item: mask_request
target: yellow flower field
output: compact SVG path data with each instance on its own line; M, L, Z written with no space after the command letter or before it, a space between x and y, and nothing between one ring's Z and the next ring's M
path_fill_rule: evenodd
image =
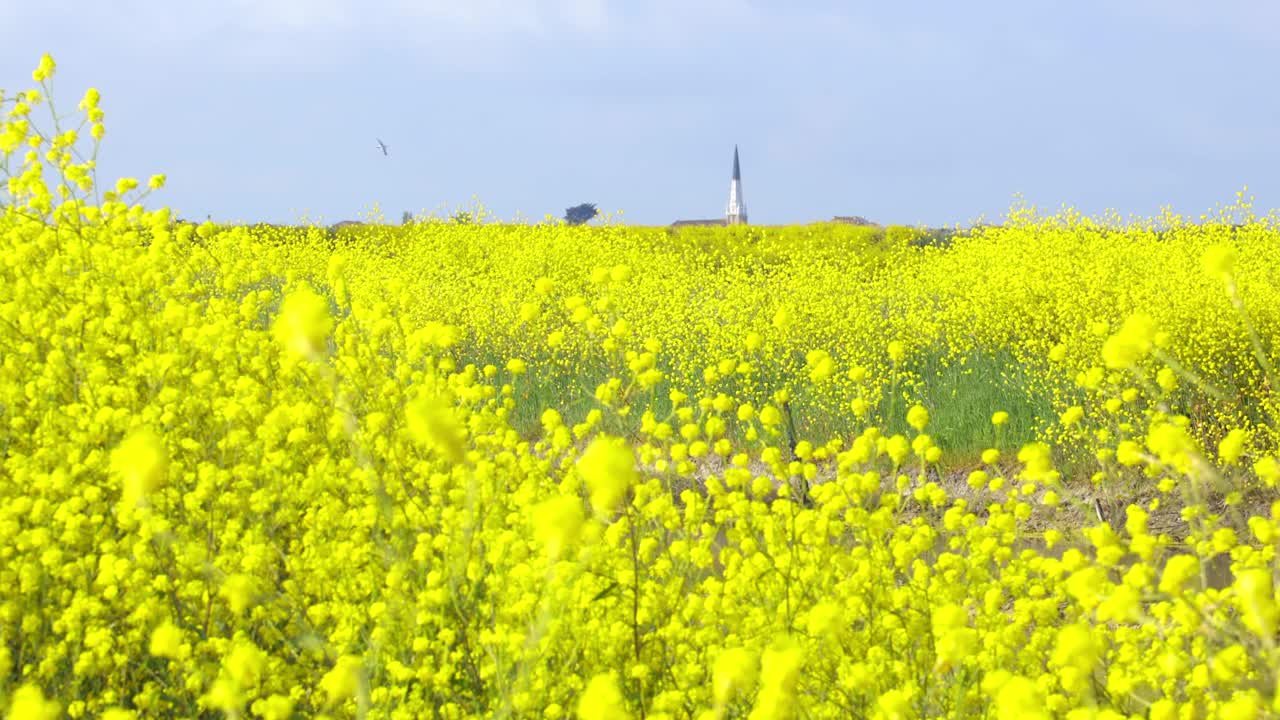
M6 172L0 242L0 706L9 718L290 717L487 718L1260 718L1280 715L1275 555L1280 508L1275 377L1280 226L1240 201L1209 218L1126 221L1012 209L1008 222L937 243L913 230L824 226L698 230L429 222L342 230L194 226L139 202L165 182L124 179L101 193L92 158L106 132L96 90L81 101L93 149L71 128L38 128L29 115L52 98L53 61L45 56L33 76L40 88L0 98L0 165Z

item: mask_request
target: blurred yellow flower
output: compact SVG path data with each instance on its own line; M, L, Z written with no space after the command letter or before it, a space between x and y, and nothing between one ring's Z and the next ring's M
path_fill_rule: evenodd
M144 427L131 433L111 454L112 467L121 479L123 487L122 503L129 506L137 504L164 485L168 467L168 457L162 440L153 430Z
M454 463L463 462L466 454L466 431L455 415L453 405L444 397L428 390L422 390L417 397L405 406L405 415L408 428L413 438L422 445L436 450Z
M723 650L717 657L712 670L714 701L718 707L724 707L736 693L744 693L750 689L755 679L756 658L749 650L740 647Z
M167 620L152 631L149 644L149 653L154 656L175 659L180 659L182 651L182 644L183 638L181 630Z
M326 706L331 707L345 700L354 698L359 691L363 680L363 658L353 655L343 655L338 658L333 668L328 671L320 680L319 685L324 694Z
M330 314L328 301L305 285L285 296L272 329L276 338L287 351L298 356L307 357L315 355L325 349L329 335L333 329L334 321Z
M922 432L929 422L929 414L926 408L921 405L917 404L910 408L907 414L907 420L908 424L919 432Z
M11 696L8 711L6 717L13 720L58 720L61 716L61 709L60 704L52 700L47 700L38 686L30 684L24 684L17 688Z
M585 519L582 510L581 499L573 496L560 496L542 502L532 508L531 515L535 536L539 542L543 544L549 557L557 558L578 539Z
M624 700L616 678L612 673L597 674L589 681L578 703L577 716L580 720L626 720L631 716L626 709Z
M1202 265L1206 274L1215 279L1221 279L1231 274L1235 267L1239 253L1234 246L1222 243L1209 247L1202 256Z
M622 439L599 435L591 443L578 460L576 466L589 491L591 504L598 514L605 516L614 513L625 498L629 490L639 479L634 455Z

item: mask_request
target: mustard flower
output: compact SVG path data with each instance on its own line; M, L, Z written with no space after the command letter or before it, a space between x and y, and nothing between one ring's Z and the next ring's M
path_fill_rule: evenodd
M577 713L578 720L625 720L630 717L616 677L610 673L593 676L578 702Z
M1257 636L1270 639L1274 637L1276 631L1278 611L1274 593L1272 572L1268 569L1255 568L1242 571L1238 574L1233 587L1235 593L1237 606L1242 614L1241 616L1246 627Z
M142 428L131 433L112 453L112 466L123 482L123 493L122 500L125 505L130 506L138 503L160 488L165 482L168 464L168 457L163 442L157 434L149 428Z
M747 691L754 681L756 662L755 656L745 648L738 647L724 650L717 657L712 670L713 690L714 701L719 708L725 706L735 693Z
M38 67L32 74L33 80L39 83L43 83L55 74L56 66L51 56L46 52L41 58Z
M40 688L31 684L24 684L16 689L11 696L7 717L16 720L57 720L61 715L61 706L56 702L45 698Z
M1220 442L1218 446L1218 453L1220 461L1226 465L1237 465L1249 439L1249 435L1247 431L1238 428L1230 431Z
M1233 245L1222 243L1209 247L1202 256L1202 265L1206 274L1215 279L1221 279L1233 273L1238 257L1238 252Z
M996 717L1000 720L1048 720L1051 716L1046 707L1043 693L1034 681L1022 676L1010 677L1000 688L995 697Z
M328 301L316 293L309 286L304 286L287 295L282 302L280 311L273 325L275 337L287 351L301 357L308 357L321 352L325 347L334 324L329 311Z
M363 682L363 666L364 662L361 657L350 655L344 655L338 658L333 668L328 671L320 680L320 688L324 693L326 705L331 707L345 700L356 697Z
M628 491L639 479L633 452L627 447L622 439L600 435L594 439L576 463L577 469L589 489L591 504L598 514L607 515L614 513L626 496Z
M406 406L405 413L408 428L411 434L417 441L425 446L433 448L455 463L461 462L465 458L466 444L466 431L454 413L452 404L444 397L428 390L423 390L418 397Z
M149 653L155 656L176 659L181 659L183 652L182 646L183 638L181 630L170 622L166 621L154 629L151 635L149 645Z
M559 496L542 502L532 508L531 515L535 536L545 547L549 557L557 558L578 539L582 530L584 519L580 498L571 496Z
M1160 592L1172 595L1179 595L1191 579L1199 576L1200 570L1199 558L1193 555L1175 555L1167 560L1158 588Z
M256 700L251 704L252 713L266 720L287 720L293 716L295 701L289 696L278 694L273 694L267 697Z
M910 408L907 414L907 420L908 424L919 432L923 432L929 421L929 414L926 408L918 403Z
M1107 367L1123 369L1132 367L1147 356L1153 347L1156 333L1154 320L1144 313L1129 315L1118 332L1107 339L1102 348L1102 355Z

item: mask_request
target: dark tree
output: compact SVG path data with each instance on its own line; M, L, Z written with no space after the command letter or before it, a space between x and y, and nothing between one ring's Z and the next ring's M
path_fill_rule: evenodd
M571 225L578 225L586 223L597 215L598 211L594 203L585 203L573 207L567 208L565 213L564 220Z
M402 214L402 225L410 224L413 220L413 214L409 211L404 211Z

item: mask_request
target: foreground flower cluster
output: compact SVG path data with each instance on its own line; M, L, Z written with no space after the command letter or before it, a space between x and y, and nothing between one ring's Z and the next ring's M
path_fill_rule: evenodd
M1198 282L1235 303L1246 355L1208 331L1138 311L1100 329L1078 327L1091 308L1062 304L1038 371L1064 404L1040 440L999 447L1011 417L998 406L981 411L990 446L964 471L949 464L934 429L946 406L909 397L922 380L908 335L885 334L853 362L829 336L785 336L793 310L771 308L769 248L724 262L744 278L704 288L741 307L739 340L718 348L719 330L694 313L660 330L629 314L665 273L662 248L586 268L558 266L509 285L512 302L464 306L471 316L422 316L428 298L481 294L466 278L379 276L413 244L396 233L343 241L312 228L289 243L243 228L193 227L123 200L138 183L124 180L96 206L45 186L45 176L92 179L70 156L75 137L37 134L24 119L39 93L29 91L4 116L0 145L10 177L0 236L0 704L11 718L253 717L906 718L1254 718L1280 714L1274 558L1280 512L1270 396L1251 405L1204 368L1219 360L1237 377L1269 377L1272 334L1253 302L1243 250L1190 230L1160 240L1170 258L1195 252ZM1009 248L996 231L952 249L873 248L849 265L913 256L915 271ZM837 383L849 415L829 439L795 429L794 409ZM448 228L448 238L473 248L506 233L555 239L583 230ZM971 346L998 349L1020 337L998 323L972 326ZM599 379L548 396L538 377L573 378L586 362ZM1022 237L1089 238L1094 228L1022 228ZM1000 303L937 320L1014 316ZM1243 232L1274 241L1276 231L1256 223ZM479 275L509 281L511 268L492 266ZM97 95L82 106L100 129ZM1252 408L1248 423L1222 408ZM655 313L671 298L653 293Z

